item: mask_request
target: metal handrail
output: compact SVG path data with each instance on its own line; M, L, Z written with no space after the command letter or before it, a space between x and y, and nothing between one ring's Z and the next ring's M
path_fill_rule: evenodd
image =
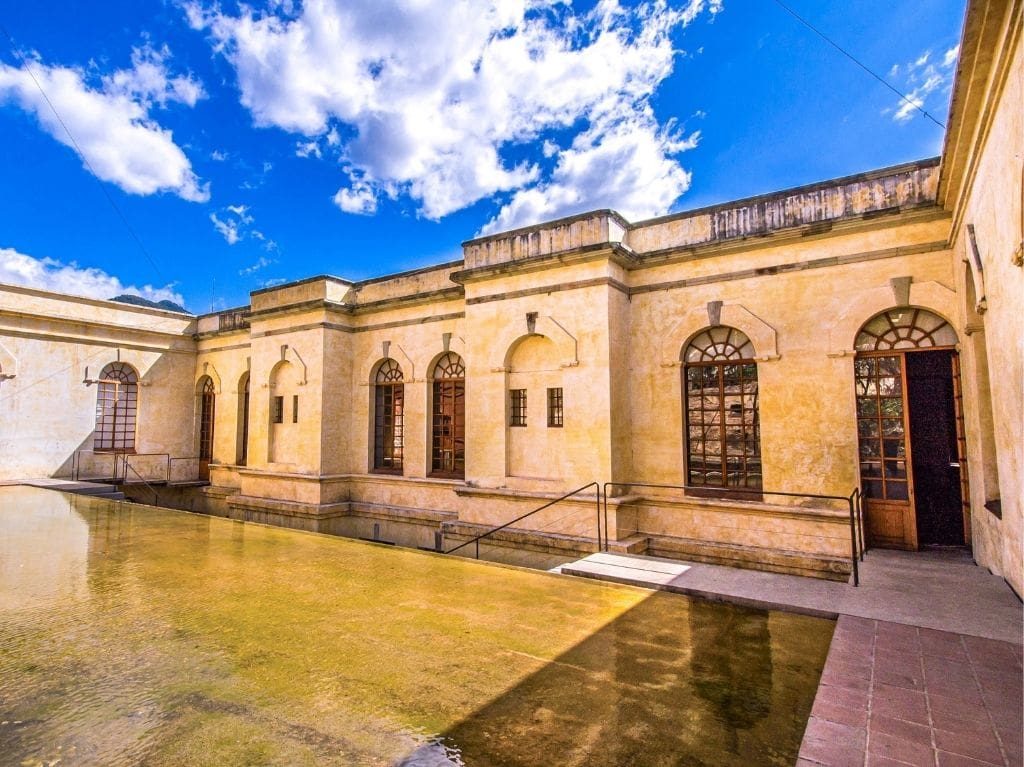
M129 457L126 453L123 457L125 484L127 481L127 471L130 469L135 476L154 494L154 505L159 506L159 494L151 484L133 467L128 463Z
M861 499L860 488L855 488L849 496L842 496L807 493L799 493L727 487L728 494L743 493L760 496L769 495L839 501L845 502L848 506L851 542L851 559L854 587L859 586L859 578L858 557L863 560L863 530L859 532L862 544L858 547L858 521L860 517ZM607 482L603 484L604 504L605 550L608 546L608 490L612 487L628 488L633 487L702 491L707 491L709 486L667 485L663 484L632 482Z
M81 454L86 453L97 455L110 455L113 460L111 471L113 481L117 481L117 466L119 453L108 451L98 451L90 449L79 449L73 454L72 467L72 480L79 481L81 474Z
M200 458L196 457L171 457L168 462L168 484L171 484L171 478L172 466L173 462L178 461L193 461L198 462Z
M450 554L471 544L475 544L475 558L479 559L479 541L500 531L532 515L544 510L581 492L593 486L596 490L597 534L598 547L600 550L601 532L601 486L595 481L574 490L512 520L464 542L442 553Z

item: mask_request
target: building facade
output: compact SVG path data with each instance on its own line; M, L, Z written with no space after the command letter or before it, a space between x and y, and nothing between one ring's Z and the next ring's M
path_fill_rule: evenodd
M0 285L0 451L3 476L117 476L161 483L167 502L210 513L355 535L380 534L433 549L437 533L457 542L591 482L608 485L607 537L612 548L838 578L849 573L850 529L846 504L808 496L863 496L870 545L914 549L930 545L963 545L1022 594L1022 446L1024 442L1024 268L1024 97L1020 2L972 2L968 9L946 143L940 157L638 223L603 210L467 241L463 260L362 282L322 276L254 292L248 307L195 317ZM508 530L503 545L581 551L596 539L595 486Z

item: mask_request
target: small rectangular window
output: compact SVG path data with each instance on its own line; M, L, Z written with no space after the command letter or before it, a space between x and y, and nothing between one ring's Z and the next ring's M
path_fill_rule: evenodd
M274 396L272 404L272 423L279 424L283 423L284 400L284 396Z
M517 427L524 427L528 424L526 420L527 414L527 393L525 389L512 389L510 392L510 426Z
M298 395L293 395L292 422L297 424L298 420L298 405L299 399Z
M563 389L560 387L556 388L547 388L547 410L548 416L547 423L548 427L563 427Z

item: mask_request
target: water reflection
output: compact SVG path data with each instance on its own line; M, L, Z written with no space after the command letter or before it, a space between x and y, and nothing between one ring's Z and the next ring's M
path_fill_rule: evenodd
M656 593L444 734L444 743L461 758L446 763L508 767L524 765L789 765L794 764L831 632L822 630L822 621L699 601L681 600L672 595ZM445 764L437 747L416 753L403 767L424 764ZM777 652L786 659L777 669L772 662Z
M0 762L127 765L321 764L356 765L547 765L774 764L793 761L832 629L827 621L692 602L684 598L221 519L27 489L0 489Z
M85 595L88 549L90 540L88 524L75 513L69 496L55 496L55 502L34 514L18 514L19 499L35 491L24 488L8 488L0 502L0 510L7 506L7 518L0 541L0 611L19 610L79 598ZM45 540L45 548L38 544Z

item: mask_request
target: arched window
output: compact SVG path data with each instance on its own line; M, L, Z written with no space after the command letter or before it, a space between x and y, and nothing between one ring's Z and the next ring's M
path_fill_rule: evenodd
M374 426L373 469L378 472L401 473L403 466L403 455L404 433L403 429L404 389L403 373L398 363L390 358L384 360L379 366L374 379Z
M134 452L138 398L138 375L134 368L125 363L115 362L107 365L101 371L98 384L94 441L94 450L108 452Z
M448 352L437 361L433 369L431 439L431 475L462 478L465 472L465 368L462 360L456 353Z
M247 464L248 444L248 430L250 395L250 376L247 372L243 377L243 381L239 388L239 411L237 463L243 466Z
M861 352L954 346L957 341L956 333L948 322L928 310L908 307L889 310L875 316L863 327L857 337L855 345L856 350Z
M199 460L201 464L209 464L213 456L213 445L215 418L215 386L212 379L208 376L204 376L200 381L198 386L199 400L200 425L199 434Z
M687 485L757 489L762 488L762 473L760 453L757 368L752 344L742 332L731 327L717 326L703 331L693 338L684 353L685 406L687 441Z

